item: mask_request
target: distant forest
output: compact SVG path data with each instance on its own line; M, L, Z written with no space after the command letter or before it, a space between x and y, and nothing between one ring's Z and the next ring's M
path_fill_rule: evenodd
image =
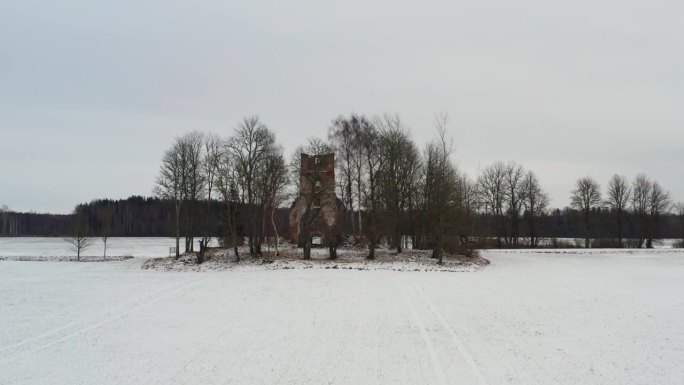
M111 210L111 236L120 237L171 237L175 236L173 202L152 197L133 196L123 200L97 200L76 206L76 212L83 213L88 219L88 233L92 236L100 236L102 224L97 214L104 209ZM67 237L73 234L73 214L48 214L15 212L5 209L0 212L0 236L50 236ZM540 219L539 236L545 238L582 238L585 233L582 213L578 210L567 208L552 210ZM615 221L613 213L607 209L594 209L593 224L597 238L611 238L615 232ZM660 219L656 233L659 238L682 238L682 222L677 214L666 214ZM224 219L225 203L212 200L210 210L212 228L209 233L219 235L228 231ZM205 226L207 202L198 201L190 211L197 213L194 217L195 236L202 236ZM288 208L279 208L274 217L279 235L288 234ZM481 213L476 219L473 226L484 229L495 227L496 217ZM626 227L625 238L636 237L638 225L634 218L628 218ZM246 236L244 215L238 214L238 235ZM403 233L409 233L410 224L407 215L402 221ZM529 228L522 223L520 237L529 237ZM242 206L237 212L247 212L246 207ZM497 234L492 231L487 234L493 238ZM347 232L351 233L351 227L348 220ZM272 231L266 235L272 236Z
M175 220L173 202L153 197L132 196L121 200L97 200L76 206L75 212L85 217L88 236L98 236L102 234L103 228L108 226L109 236L118 237L173 237ZM75 214L51 214L15 212L5 209L0 212L0 236L56 236L65 237L73 235ZM187 202L189 211L193 213L193 228L198 230L196 236L205 231L207 201ZM209 233L219 235L223 230L222 208L224 204L218 201L212 201L209 209L212 228ZM281 234L285 234L288 224L287 209L278 209L275 215L276 223ZM108 211L108 224L102 223L102 211Z

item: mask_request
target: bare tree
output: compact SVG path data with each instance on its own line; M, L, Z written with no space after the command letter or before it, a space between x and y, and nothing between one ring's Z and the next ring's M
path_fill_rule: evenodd
M497 240L497 247L500 248L503 246L502 239L505 235L504 206L506 199L506 166L501 162L497 162L483 170L478 178L477 182L481 205L484 208L485 214L489 213L495 217L495 232Z
M615 174L610 180L607 187L607 197L605 203L612 211L615 216L616 220L618 247L623 247L623 231L626 211L631 197L631 189L627 180L624 176Z
M240 259L238 248L237 227L237 209L239 204L244 202L244 195L241 191L241 185L229 151L227 150L225 141L223 144L223 150L219 159L216 182L217 189L220 193L226 209L224 217L225 222L228 228L228 237L230 237L230 244L233 248L235 258L238 263Z
M179 241L180 237L180 226L181 210L184 200L184 184L186 169L186 157L184 148L181 138L176 138L171 148L166 151L162 159L162 163L154 191L155 195L162 199L171 200L174 204L176 243L175 244L175 256L177 259L180 255Z
M366 230L368 241L369 253L367 259L375 259L375 251L380 240L380 235L378 227L378 213L380 201L378 191L378 175L381 165L381 160L379 148L379 134L377 128L374 124L362 125L358 138L366 179L363 191L363 200L368 220L368 226Z
M507 211L509 218L509 224L510 228L509 235L507 239L507 244L513 247L517 247L519 238L519 230L520 214L523 202L522 196L523 192L522 190L523 184L524 172L523 167L512 161L505 166L504 176L505 186L505 192L504 194L507 205Z
M265 161L275 141L274 135L256 115L245 119L237 127L233 136L228 143L228 150L245 193L247 207L249 211L247 233L250 252L251 256L261 256L261 245L258 240L261 233L262 216L264 203L259 201L263 194L259 190L258 179L263 176Z
M196 215L195 209L198 201L204 197L204 187L205 181L202 169L204 133L193 131L181 137L185 158L185 169L183 181L183 199L188 203L185 207L185 251L190 252L194 251L194 234L195 230L193 226Z
M358 129L354 122L353 118L345 118L341 116L334 120L331 127L329 128L328 137L336 154L336 164L338 179L338 185L343 203L349 209L350 221L353 235L358 235L358 232L354 225L354 207L353 184L356 178L356 173L357 169L354 166L354 157L357 156L356 141L355 141Z
M479 207L479 198L476 181L471 180L466 174L459 174L456 179L456 201L460 216L459 225L457 230L460 237L460 243L468 245L470 241L470 236L475 235L474 223L475 216Z
M662 215L670 211L671 203L670 194L661 187L659 183L654 181L651 185L651 193L649 197L649 225L648 236L646 242L646 248L653 248L653 243L657 236L657 225L659 220Z
M223 142L219 137L213 134L205 134L203 139L204 149L202 165L202 170L206 194L207 206L205 229L203 240L203 244L207 245L211 239L211 234L213 227L211 221L212 192L216 189L216 181L223 152Z
M428 235L431 240L434 258L438 259L438 265L443 263L444 246L448 235L455 233L453 205L456 201L456 183L458 174L450 158L453 148L453 142L447 133L448 119L447 114L436 114L434 122L437 133L437 139L428 144L425 151L424 169L424 212Z
M80 256L82 251L92 245L92 241L88 233L88 221L86 215L77 211L73 216L72 231L72 236L65 239L71 246L72 251L77 252L77 260L80 261Z
M521 194L520 198L525 209L525 214L528 224L530 239L530 246L535 247L538 245L538 226L539 218L544 215L549 203L548 195L542 189L538 179L534 172L530 170L524 176L521 187Z
M103 242L103 259L107 258L106 257L107 251L107 247L108 239L111 233L112 223L112 213L111 209L108 205L104 205L99 207L97 213L99 224L99 228L100 236Z
M354 148L352 160L354 172L356 179L355 183L356 187L356 196L358 208L357 213L357 227L359 235L363 234L363 219L362 212L365 202L365 193L367 173L366 167L367 163L363 144L368 132L372 132L376 129L371 121L363 115L352 115L349 120L352 127Z
M652 188L652 184L645 174L640 174L635 177L632 183L631 205L634 218L638 227L633 232L637 237L635 245L639 248L642 248L648 236L649 222L649 202Z
M680 245L683 249L684 247L684 202L679 202L674 206L675 212L675 216L676 214L679 220L681 236L681 241Z
M378 145L380 149L381 165L378 174L378 183L385 213L385 219L383 223L388 230L388 237L398 253L402 253L402 242L401 221L402 214L406 208L411 192L414 188L419 164L419 153L398 115L386 115L378 120L379 134Z
M333 147L329 143L322 139L318 137L310 137L307 142L307 151L310 151L310 154L315 154L319 155L334 152Z
M286 197L284 190L289 181L288 178L288 172L284 158L282 147L278 146L273 146L266 158L266 163L264 169L265 173L263 177L266 206L271 208L270 213L270 220L274 234L275 240L275 255L279 256L279 237L274 217L275 210Z
M585 177L579 179L576 183L576 188L572 191L571 200L571 206L581 211L584 217L585 231L585 248L590 248L591 228L591 210L597 207L601 202L601 197L599 184L593 179L589 177Z
M192 204L185 203L193 203L202 198L204 181L201 169L203 134L197 131L193 131L175 139L171 148L165 152L159 174L154 189L154 194L159 198L174 201L176 240L176 258L180 256L179 243L181 231L181 218L184 217L185 247L186 252L193 251Z

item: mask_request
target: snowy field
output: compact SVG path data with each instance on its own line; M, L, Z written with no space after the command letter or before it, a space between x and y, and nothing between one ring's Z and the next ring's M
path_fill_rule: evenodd
M65 238L55 237L0 237L0 259L19 258L30 258L34 257L60 259L75 257L75 252ZM107 256L159 257L168 256L170 247L175 247L175 238L153 237L111 237L108 241ZM91 238L92 245L82 252L82 257L86 259L90 257L101 257L103 253L103 244L101 238ZM184 242L181 238L181 249ZM199 239L195 244L198 248Z
M625 252L589 253L486 252L492 264L481 271L464 273L322 270L233 271L192 273L140 270L142 259L100 263L0 262L0 384L577 384L684 384L684 251L654 250L629 254Z
M75 257L75 253L65 238L55 237L0 237L0 259L23 258L39 257L41 259L62 259ZM175 238L155 237L113 237L108 240L107 256L157 257L164 257L169 255L169 247L175 247ZM92 238L92 245L85 250L81 255L100 258L103 251L102 239L98 238ZM672 248L673 243L679 241L667 239L657 243L655 248ZM562 241L575 243L576 239L561 238ZM196 239L196 248L199 249L199 239ZM184 242L181 238L181 249ZM578 240L581 244L584 240ZM317 248L313 252L319 252Z

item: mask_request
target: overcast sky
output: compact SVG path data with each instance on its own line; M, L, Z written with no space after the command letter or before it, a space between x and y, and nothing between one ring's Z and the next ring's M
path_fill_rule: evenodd
M496 160L513 160L537 172L555 207L566 207L575 179L589 174L604 185L614 172L631 178L642 171L659 181L678 200L684 200L684 43L683 2L606 0L578 1L334 1L195 1L183 3L165 0L110 1L82 0L57 1L7 0L0 2L0 203L18 211L69 213L76 204L98 198L122 198L132 195L150 195L161 157L176 135L197 129L228 136L242 116L259 114L288 152L311 136L325 136L333 117L352 112L369 114L399 113L420 145L433 138L432 116L439 111L449 113L459 167L471 175Z

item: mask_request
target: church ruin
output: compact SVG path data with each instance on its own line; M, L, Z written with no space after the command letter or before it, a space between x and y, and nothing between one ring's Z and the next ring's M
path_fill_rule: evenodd
M335 190L335 164L334 153L318 155L310 155L301 153L300 190L298 198L292 204L289 215L290 233L291 241L304 249L304 257L309 259L313 237L320 237L322 246L327 246L330 251L330 257L335 259L337 246L341 243L345 209L341 200L336 197Z

